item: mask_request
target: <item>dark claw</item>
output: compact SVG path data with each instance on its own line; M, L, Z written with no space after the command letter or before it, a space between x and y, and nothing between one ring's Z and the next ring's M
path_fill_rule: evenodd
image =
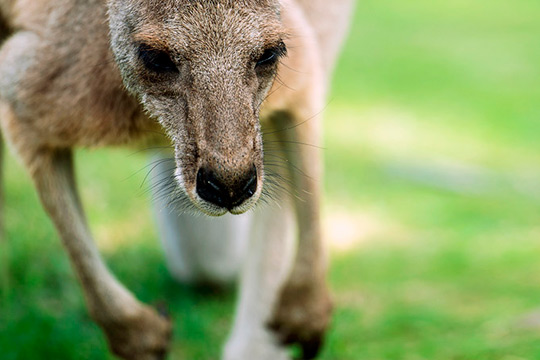
M267 323L267 328L274 332L277 336L278 342L284 346L289 346L297 344L299 345L302 353L301 357L295 360L311 360L316 358L323 344L323 335L320 334L311 336L307 334L300 334L292 332L285 332L282 325L277 321Z
M163 351L159 351L156 355L158 360L165 360L167 356L167 351L165 350L161 350Z
M298 339L298 337L294 334L291 333L287 334L283 334L280 338L280 343L285 346L292 345L299 342Z
M268 322L266 325L266 327L270 330L275 333L279 333L281 329L281 325L279 322L275 321L271 322Z
M301 345L303 356L303 360L308 360L315 359L317 356L322 346L323 340L321 336L317 336L312 339L313 340L302 342Z
M171 318L170 312L168 311L168 307L166 303L163 301L158 301L160 302L156 302L154 306L157 311L159 315L166 319L170 320Z

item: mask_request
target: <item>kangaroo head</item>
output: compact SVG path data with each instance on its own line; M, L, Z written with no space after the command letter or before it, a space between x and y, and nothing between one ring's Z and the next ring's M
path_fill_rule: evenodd
M279 59L287 52L284 44L285 30L280 20L278 2L274 0L109 0L109 19L111 35L111 46L125 85L130 92L136 95L149 115L160 122L173 142L175 150L176 171L175 175L182 191L199 210L211 215L221 215L229 211L236 214L249 210L260 196L264 177L262 146L259 119L259 109L273 83Z

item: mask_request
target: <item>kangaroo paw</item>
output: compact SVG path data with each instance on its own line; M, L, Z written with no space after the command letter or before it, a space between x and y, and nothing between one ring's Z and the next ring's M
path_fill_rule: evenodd
M298 344L302 350L302 355L301 359L307 360L316 358L323 344L325 333L331 318L332 309L332 305L326 285L324 283L315 286L312 284L287 284L284 288L277 303L272 317L268 324L269 329L275 333L279 341L284 345L289 345Z
M115 316L113 319L109 319L98 321L106 334L109 346L112 352L116 355L127 360L164 360L168 352L172 331L172 325L170 319L166 316L145 305L140 305L137 310L126 315Z

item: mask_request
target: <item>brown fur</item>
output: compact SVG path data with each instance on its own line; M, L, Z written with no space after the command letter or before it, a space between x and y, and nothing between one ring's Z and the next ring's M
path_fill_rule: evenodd
M144 140L163 129L174 145L180 193L197 209L208 214L241 213L253 207L261 195L265 178L261 125L268 130L274 130L281 151L293 165L283 173L292 180L293 191L303 194L293 202L299 230L298 255L291 274L276 307L271 326L285 343L301 342L308 357L315 356L330 315L330 302L324 279L325 265L320 233L319 208L320 156L316 147L289 148L295 143L318 144L320 135L319 113L322 109L326 83L345 25L351 1L298 0L161 0L0 0L0 10L8 37L0 52L0 119L4 135L31 175L44 206L54 223L82 283L91 315L106 333L112 350L125 359L157 359L166 352L171 329L169 321L136 300L108 271L96 251L77 195L72 166L72 149L76 147L125 144ZM204 200L197 193L197 171L202 168L213 168L225 185L233 187L254 165L257 176L257 187L253 196L229 210ZM145 49L166 54L178 71L155 72L144 65L141 53ZM256 65L268 49L279 47L284 41L288 52L278 65Z

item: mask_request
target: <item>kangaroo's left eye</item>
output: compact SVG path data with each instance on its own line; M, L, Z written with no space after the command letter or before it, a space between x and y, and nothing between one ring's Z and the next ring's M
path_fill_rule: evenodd
M147 69L157 73L170 73L174 72L177 73L178 69L176 65L172 60L168 53L162 50L155 49L145 44L139 45L139 52L138 54L140 59Z
M285 44L282 42L276 46L269 48L265 49L258 59L256 63L256 67L258 67L274 65L281 57L286 55L286 49Z

